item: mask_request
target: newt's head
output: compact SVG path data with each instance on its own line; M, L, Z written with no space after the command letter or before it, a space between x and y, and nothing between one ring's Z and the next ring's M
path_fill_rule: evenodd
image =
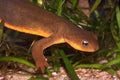
M98 50L99 49L99 45L98 44L96 35L95 35L92 33L85 30L82 30L78 32L77 31L73 33L70 33L69 38L68 36L65 40L69 45L78 50L88 52L94 52Z

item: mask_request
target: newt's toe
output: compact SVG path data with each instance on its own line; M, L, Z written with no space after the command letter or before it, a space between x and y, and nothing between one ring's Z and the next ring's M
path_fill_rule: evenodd
M42 73L45 73L45 68L49 66L49 64L45 61L46 62L42 62L38 61L37 63L36 61L36 66L37 70L40 69Z

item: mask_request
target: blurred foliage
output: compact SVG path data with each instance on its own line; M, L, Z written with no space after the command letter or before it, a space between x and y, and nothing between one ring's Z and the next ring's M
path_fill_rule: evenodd
M82 52L74 50L74 49L69 46L65 44L57 45L55 45L46 50L45 51L47 57L50 64L51 65L53 66L54 70L58 70L60 66L64 63L67 69L67 64L65 60L68 58L74 69L83 68L99 69L107 71L112 74L115 74L118 69L119 71L120 67L120 0L89 0L90 8L90 17L87 17L82 11L82 7L81 9L78 5L78 0L40 0L43 2L39 2L38 0L30 0L32 1L36 4L44 8L45 9L50 11L56 14L57 15L69 20L78 25L82 26L83 28L93 32L98 36L98 40L100 47L100 48L97 52L91 53ZM6 30L4 34L1 32L3 36L3 39L1 43L0 56L0 57L9 56L20 57L28 60L32 62L33 62L31 55L28 52L29 47L33 41L37 39L37 37L31 38L24 39L22 36L22 39L17 39L19 38L15 36L21 36L21 33L15 32L15 34L14 35L9 33L11 32L10 30ZM63 50L67 57L64 57L58 53L62 52L60 51ZM10 37L10 36L13 38L13 37L15 38L11 40ZM61 58L63 59L63 63L61 62ZM21 43L21 42L25 45L20 45ZM19 44L14 43L17 41ZM29 42L24 40L30 40ZM2 26L1 24L0 27ZM56 51L57 49L57 53Z

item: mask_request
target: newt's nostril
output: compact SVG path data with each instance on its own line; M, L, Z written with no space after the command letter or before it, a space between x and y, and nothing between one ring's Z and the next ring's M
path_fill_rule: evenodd
M94 50L97 51L99 48L99 46L96 46Z

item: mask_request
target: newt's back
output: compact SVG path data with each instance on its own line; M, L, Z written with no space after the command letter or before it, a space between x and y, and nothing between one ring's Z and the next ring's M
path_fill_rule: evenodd
M43 37L47 37L49 36L55 32L57 32L58 28L62 27L62 25L65 21L65 20L48 11L41 8L35 5L32 4L34 3L29 2L26 0L0 0L0 21L3 20L5 20L5 26L11 29L16 30L22 32L38 35L45 36Z

